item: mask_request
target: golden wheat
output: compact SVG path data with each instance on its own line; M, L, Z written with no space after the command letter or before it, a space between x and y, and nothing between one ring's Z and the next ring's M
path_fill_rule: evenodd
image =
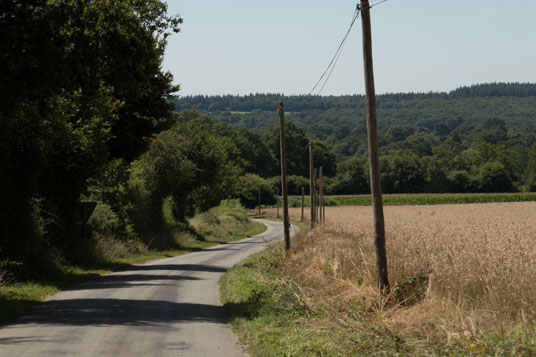
M448 334L461 330L471 333L482 332L503 332L512 328L532 325L536 320L536 285L532 279L536 276L536 203L502 203L496 204L441 205L433 206L385 206L386 238L389 275L392 286L424 276L424 298L411 302L400 300L393 305L382 299L376 287L376 268L371 207L327 207L326 222L311 232L291 257L288 268L294 276L298 274L309 281L318 284L318 303L342 308L352 304L361 304L365 310L379 312L385 324L408 330L421 328L426 322L439 326ZM290 210L290 217L299 221L301 213L299 208Z

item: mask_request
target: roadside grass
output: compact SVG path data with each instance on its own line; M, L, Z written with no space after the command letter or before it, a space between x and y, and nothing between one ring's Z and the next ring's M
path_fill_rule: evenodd
M28 281L17 282L5 271L0 268L0 321L15 317L37 303L42 301L47 297L78 283L116 271L127 270L134 264L138 264L153 260L181 255L200 250L216 245L239 240L259 234L266 230L266 226L249 220L245 209L224 203L225 207L218 207L193 218L190 224L195 228L194 232L175 231L175 242L173 246L163 250L149 249L138 241L123 242L112 238L99 240L98 248L102 253L103 259L88 266L75 266L63 264L44 278Z
M531 192L525 193L488 193L476 194L472 193L462 194L383 194L383 201L385 205L426 205L449 204L491 203L510 202L523 202L536 201L536 193ZM371 195L330 195L325 197L325 202L326 206L367 206L371 205ZM289 196L289 207L301 207L301 196ZM305 196L304 203L308 207L310 201L308 196Z
M388 219L388 254L392 292L388 298L381 297L376 286L374 253L369 226L372 219L369 209L354 207L333 207L326 224L293 238L291 253L285 255L280 244L250 258L226 273L221 281L221 298L232 325L251 356L366 356L370 355L465 356L489 355L498 356L536 356L536 308L534 304L534 250L530 242L534 231L530 225L534 203L489 205L418 207L391 207L385 212ZM290 217L299 217L299 209L294 209ZM519 248L509 243L519 242Z

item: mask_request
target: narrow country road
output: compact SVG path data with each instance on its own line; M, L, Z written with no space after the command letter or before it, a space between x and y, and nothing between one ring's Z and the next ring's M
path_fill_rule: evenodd
M218 280L225 271L250 255L264 249L268 243L282 239L283 224L279 222L258 220L268 226L268 230L263 234L237 242L218 246L197 252L135 266L127 271L110 274L53 296L31 309L23 316L6 324L0 325L0 356L212 356L243 356L236 337L226 323L219 299Z

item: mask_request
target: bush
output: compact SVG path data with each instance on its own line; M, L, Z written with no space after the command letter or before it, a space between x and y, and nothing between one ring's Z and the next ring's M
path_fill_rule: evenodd
M242 207L238 199L232 200L223 200L220 205L197 215L189 222L195 227L197 232L203 236L209 236L219 238L230 236L247 230L247 228L250 224L246 209Z
M277 202L276 196L269 181L260 177L260 176L253 174L247 174L239 178L236 196L242 205L247 208L255 208L258 204L259 187L261 192L261 205L273 205Z

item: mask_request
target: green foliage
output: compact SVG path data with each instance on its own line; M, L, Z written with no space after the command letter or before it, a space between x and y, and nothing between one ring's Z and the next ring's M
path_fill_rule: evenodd
M383 188L387 192L474 192L534 190L535 169L526 164L529 159L528 149L536 143L536 128L533 123L536 117L535 84L496 83L463 88L450 93L406 94L386 94L377 97L380 151L385 168ZM267 144L274 157L279 157L278 124L273 105L280 96L286 102L290 143L288 169L290 174L308 177L307 154L304 146L309 137L315 138L316 152L315 167L323 166L327 177L334 177L336 172L333 163L338 161L339 178L331 180L331 192L353 194L368 191L368 185L363 185L360 172L354 170L351 176L343 161L353 157L365 160L367 156L367 134L364 115L364 96L321 97L317 96L285 96L268 94L244 96L185 97L176 100L178 109L191 105L203 110L208 110L216 121L227 123L244 131L244 127L264 130ZM504 183L502 179L489 180L489 168L480 169L483 164L497 161L504 166L503 178L509 177L510 184ZM270 166L266 171L277 173L278 168Z
M383 195L383 203L386 205L422 205L445 204L459 204L482 203L505 202L523 202L536 201L536 193L495 193L483 194L465 193L463 194L389 194ZM332 195L326 197L326 201L327 205L345 206L371 205L371 195L346 195L342 196ZM297 199L299 197L291 197L291 201ZM306 196L306 205L310 204Z
M299 127L293 122L287 121L286 126L286 139L287 173L290 175L297 175L304 176L308 175L308 147L309 139L307 138L303 129ZM273 124L265 134L265 139L268 147L273 156L277 159L277 168L272 171L277 173L281 173L280 164L280 135L279 122Z
M512 183L511 179L510 174L501 163L497 162L488 162L479 167L479 176L478 176L482 191L487 192L508 192L513 191Z
M104 1L36 0L24 1L6 0L0 6L0 48L3 55L0 59L0 99L0 149L4 150L0 163L0 201L4 204L0 214L0 234L3 238L0 244L0 257L13 257L30 262L36 261L35 253L46 249L58 249L72 260L85 254L77 240L77 202L87 186L87 180L99 174L112 156L132 159L144 150L150 136L170 123L172 107L167 101L178 88L172 85L171 74L160 71L167 35L178 30L181 18L167 16L165 3L157 0L133 1Z
M172 128L157 135L150 145L148 151L132 163L128 185L132 204L130 213L135 229L146 242L159 242L167 236L163 233L172 229L165 218L162 206L169 197L172 201L171 215L176 222L185 222L187 216L192 216L196 210L203 211L217 204L235 189L238 168L229 155L235 148L232 142L215 134L213 124L205 117L193 112L187 112L177 116L177 124Z
M339 163L336 177L327 185L326 192L328 194L361 194L370 192L370 188L368 180L368 162L366 158L354 157Z
M260 177L260 176L253 174L245 174L238 179L237 190L236 194L243 206L247 208L255 208L259 203L259 188L260 190L260 199L261 205L272 205L276 203L276 195L269 181Z

